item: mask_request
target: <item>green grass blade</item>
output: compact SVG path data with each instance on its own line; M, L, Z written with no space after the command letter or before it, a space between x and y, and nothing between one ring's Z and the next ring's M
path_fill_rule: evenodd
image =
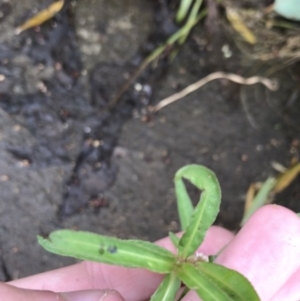
M200 200L195 209L190 219L190 222L184 234L179 242L179 255L184 258L186 258L195 252L195 251L202 242L208 229L214 222L219 211L221 196L221 190L216 176L212 171L201 165L189 165L184 167L177 172L176 176L184 178L188 180L202 191Z
M268 203L269 196L271 192L275 186L277 182L275 178L269 177L263 184L261 188L253 200L251 205L249 209L245 214L241 222L241 226L243 226L249 219L259 208Z
M246 278L237 272L215 264L201 262L195 266L188 264L183 264L176 273L185 284L191 289L195 290L203 301L259 301L259 298L253 287Z
M186 17L188 12L191 7L193 0L181 0L179 9L178 10L176 17L176 21L179 22L183 21Z
M203 1L204 0L195 0L195 2L191 10L191 13L190 14L187 22L190 23L196 22L195 21L196 19Z
M69 256L84 260L96 261L108 264L119 265L135 268L144 268L159 273L167 273L171 271L175 260L174 254L154 244L147 242L135 240L123 240L104 236L88 232L67 230L59 230L51 233L48 238L38 237L38 241L40 245L50 252L65 256Z
M174 273L169 273L171 274L166 275L164 279L156 291L152 296L150 300L151 301L174 301L176 297L176 295L180 287L181 281Z
M174 181L175 185L175 190L177 202L177 209L178 211L181 228L182 230L186 230L187 227L190 221L194 208L191 200L185 187L183 180L182 169L181 169L176 173Z

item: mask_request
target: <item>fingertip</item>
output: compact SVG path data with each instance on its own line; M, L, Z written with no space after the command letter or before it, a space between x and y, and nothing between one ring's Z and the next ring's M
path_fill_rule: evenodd
M282 224L288 227L290 227L291 223L293 223L300 224L300 220L296 213L289 209L279 205L275 204L270 204L262 207L258 210L254 214L245 225L251 224L262 223L266 223L266 226L270 226L268 225L272 223L284 222L284 224Z
M217 258L216 262L238 271L248 278L256 289L262 300L269 300L274 294L287 280L295 271L300 263L300 220L298 216L290 210L278 205L268 205L261 208L254 214L231 242Z

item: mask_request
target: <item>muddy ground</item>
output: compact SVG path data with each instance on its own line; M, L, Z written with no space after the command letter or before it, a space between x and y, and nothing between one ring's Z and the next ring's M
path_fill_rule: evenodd
M0 250L0 280L14 279L70 264L73 260L48 254L36 243L36 234L48 234L52 230L66 227L93 231L125 238L139 238L153 241L172 231L179 230L172 179L176 170L187 163L204 164L215 171L221 183L223 194L222 208L216 224L236 230L243 212L245 194L250 183L264 180L274 173L270 162L275 161L287 166L299 151L300 103L297 92L299 87L299 67L296 63L272 75L280 80L281 88L276 92L268 92L263 86L241 87L225 80L212 82L198 91L170 106L145 121L134 117L149 104L153 104L213 71L233 72L248 76L262 74L274 65L245 60L236 47L232 36L219 25L217 33L212 36L203 24L197 26L171 66L164 61L148 69L113 108L108 107L108 103L145 56L177 29L173 21L174 11L166 1L134 0L106 0L70 1L54 19L40 27L15 35L14 28L53 1L25 0L0 0L0 169ZM300 211L300 180L297 179L292 186L276 198L276 202L295 210ZM221 49L225 45L230 45L232 56L226 59Z

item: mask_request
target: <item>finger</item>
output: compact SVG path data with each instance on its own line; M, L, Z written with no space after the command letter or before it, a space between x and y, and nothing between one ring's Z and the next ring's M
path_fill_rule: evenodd
M300 219L295 213L283 207L276 205L268 205L258 210L220 255L215 262L238 271L247 277L254 286L262 301L270 300L275 294L296 271L300 265Z
M145 299L150 296L162 280L162 276L142 269L130 269L121 267L90 262L83 262L76 265L22 279L12 282L13 285L24 288L28 288L42 290L66 291L96 289L115 289L127 300L138 300ZM146 298L140 298L146 296Z
M24 288L66 291L92 289L103 289L108 288L117 290L126 300L131 301L142 300L150 297L162 279L162 276L142 269L130 269L121 267L89 262L82 262L82 263L68 267L34 276L18 280L12 282L13 285ZM200 249L201 252L207 255L215 254L232 239L233 234L223 228L217 227L210 228ZM156 243L172 251L176 251L169 239L162 239Z
M67 301L125 301L123 298L117 291L113 290L109 290L105 289L107 290L95 290L79 291L64 293L59 293L58 296L62 299L56 299L56 301L58 300Z
M58 301L56 300L65 301L119 301L124 301L122 297L115 291L103 290L104 291L97 290L83 291L67 293L57 293L49 291L44 291L30 290L17 288L13 286L2 283L0 283L0 291L1 299L8 301L41 301L39 300L48 301Z
M300 285L299 287L300 279L300 269L298 265L298 270L293 274L283 286L275 295L271 300L272 301L292 300L300 300Z

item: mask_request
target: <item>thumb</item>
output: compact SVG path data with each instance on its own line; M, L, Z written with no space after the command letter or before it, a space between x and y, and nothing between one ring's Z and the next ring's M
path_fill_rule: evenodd
M0 295L2 300L9 301L42 301L79 301L124 301L121 295L117 292L113 290L92 290L80 291L64 293L57 293L49 291L45 291L31 290L17 288L8 284L0 283Z

